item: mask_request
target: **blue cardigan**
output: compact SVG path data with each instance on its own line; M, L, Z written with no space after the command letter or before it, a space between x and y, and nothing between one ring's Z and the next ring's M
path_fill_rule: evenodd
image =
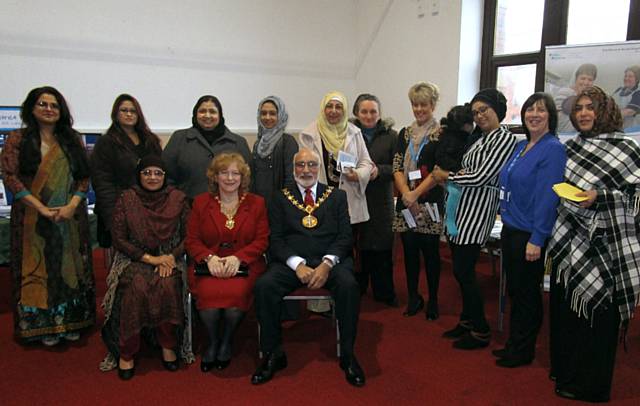
M526 154L521 155L528 141L524 140L518 143L513 154L504 166L499 176L500 194L500 212L504 225L531 233L530 243L542 247L551 233L557 214L556 209L559 201L558 197L552 189L552 185L563 181L567 157L564 145L552 133L546 133Z

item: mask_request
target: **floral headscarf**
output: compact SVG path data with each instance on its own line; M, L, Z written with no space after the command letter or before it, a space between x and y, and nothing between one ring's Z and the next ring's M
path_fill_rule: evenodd
M580 132L576 116L575 105L581 97L588 97L594 103L594 110L596 115L593 128L588 132L580 134L587 137L595 136L601 134L617 132L621 132L623 127L623 122L620 110L613 98L605 93L604 90L597 86L593 86L584 90L578 94L571 110L570 119L576 129Z

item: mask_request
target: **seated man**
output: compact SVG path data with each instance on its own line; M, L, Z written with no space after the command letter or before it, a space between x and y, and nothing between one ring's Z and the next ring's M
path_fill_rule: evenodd
M269 381L275 373L287 366L286 356L281 347L281 336L280 315L284 296L304 285L311 289L328 288L336 302L336 311L341 331L340 343L341 347L340 367L345 371L346 381L355 386L364 386L365 376L353 353L359 312L360 293L353 272L351 225L348 210L346 194L341 190L317 183L320 158L311 150L303 148L294 157L294 174L296 185L292 190L285 189L274 197L269 213L271 230L270 245L270 262L267 272L259 278L254 289L257 315L261 330L261 349L265 355L262 363L252 376L252 384L260 384Z

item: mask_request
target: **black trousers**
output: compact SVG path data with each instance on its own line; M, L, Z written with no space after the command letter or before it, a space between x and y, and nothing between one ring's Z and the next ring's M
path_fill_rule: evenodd
M387 302L396 298L393 277L393 269L392 250L379 251L375 250L359 250L360 266L360 270L355 275L359 285L362 295L366 292L370 279L374 298L377 301Z
M476 279L475 267L481 248L480 244L473 244L459 245L454 243L450 243L452 255L453 269L454 275L459 285L461 292L463 305L460 320L471 324L473 331L480 333L487 333L490 329L485 317L483 296Z
M281 326L280 317L283 297L303 285L297 277L295 272L285 264L273 262L269 265L267 272L258 279L254 288L257 318L261 329L261 341L260 345L263 352L276 352L281 350ZM334 266L330 272L324 287L330 291L335 302L337 319L340 325L340 339L342 357L348 357L352 355L356 336L360 302L360 296L359 287L353 274L353 262L351 258L346 258L340 263Z
M523 359L534 359L536 341L543 319L543 306L541 288L544 271L545 247L542 247L540 259L533 261L526 261L526 246L531 236L528 232L511 228L505 225L502 229L501 237L502 251L502 263L503 269L506 273L508 293L511 305L509 338L506 346L511 357Z
M420 268L420 254L421 252L424 260L426 277L429 293L429 301L437 304L441 265L439 249L440 240L438 235L418 233L411 231L401 233L403 248L409 303L415 303L419 295L418 289Z
M581 399L594 402L604 402L610 399L620 323L620 316L617 306L609 304L604 308L596 310L593 318L578 317L577 313L571 309L571 298L561 284L556 284L556 271L554 268L551 278L550 307L550 340L551 374L556 377L556 389L567 391L573 393Z

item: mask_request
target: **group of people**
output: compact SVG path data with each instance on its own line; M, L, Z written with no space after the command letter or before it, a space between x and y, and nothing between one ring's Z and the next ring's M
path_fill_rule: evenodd
M23 128L9 135L1 159L6 186L16 195L12 210L12 268L15 284L15 332L19 338L55 346L61 339L77 340L81 331L95 322L95 296L84 194L91 178L96 194L99 243L111 252L102 334L109 353L100 368L117 370L123 380L135 375L135 357L142 338L162 348L162 365L171 372L179 369L179 359L194 360L184 323L187 292L191 292L208 339L201 352L201 372L225 369L231 361L234 332L254 302L261 333L260 348L265 357L251 378L253 384L263 384L288 365L279 330L284 296L301 286L330 290L341 331L339 365L350 385L363 386L366 378L354 352L361 295L371 286L374 300L396 308L399 304L393 283L393 237L398 231L402 242L408 299L403 315L410 318L424 309L427 320L439 319L440 239L445 234L452 254L453 272L463 299L458 323L442 334L459 350L472 350L489 346L491 334L475 272L476 262L499 213L504 224L501 237L503 261L511 304L509 337L503 348L493 350L498 366L511 368L532 363L543 314L541 283L545 269L551 270L551 373L558 395L569 399L609 400L619 330L626 327L640 296L640 277L636 258L639 202L640 147L622 133L622 115L613 98L595 85L582 88L570 107L570 120L579 134L565 145L558 140L559 112L555 100L546 93L533 93L520 111L526 139L520 142L502 122L506 112L506 99L498 89L481 89L468 104L453 107L439 122L433 115L440 97L437 85L419 81L408 92L415 120L396 134L392 119L381 119L381 103L375 95L360 94L353 105L354 120L347 119L348 101L340 91L324 95L317 118L296 139L285 132L288 116L283 100L273 95L260 101L257 112L258 136L253 148L226 127L220 100L204 95L194 105L191 128L174 132L163 151L158 137L149 129L137 99L124 93L114 101L111 126L87 158L63 96L51 86L31 90L22 107ZM574 201L558 198L551 186L564 181L582 189ZM418 290L422 253L428 289L426 302Z

